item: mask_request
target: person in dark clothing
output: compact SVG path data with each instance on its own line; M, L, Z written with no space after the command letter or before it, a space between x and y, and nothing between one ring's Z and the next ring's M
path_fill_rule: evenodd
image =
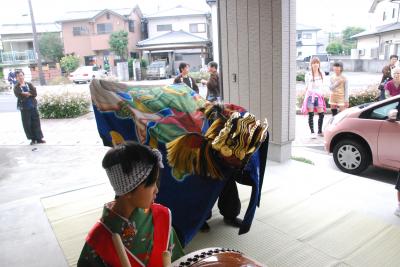
M192 89L197 93L199 93L199 89L195 81L192 77L189 76L190 65L184 62L181 62L179 66L179 70L180 74L174 79L174 84L180 83L184 83Z
M391 55L390 57L390 61L389 65L384 66L384 67L382 70L382 78L380 84L378 88L381 92L379 98L379 100L381 100L385 99L385 84L394 78L392 77L391 72L394 67L395 69L396 64L398 60L398 56L396 55Z
M14 88L13 87L16 83L16 77L15 72L11 69L10 68L7 79L10 85L10 88Z
M29 82L25 82L24 77L24 73L21 71L17 71L16 76L17 82L14 87L14 93L17 98L17 108L21 111L21 115L23 127L27 138L31 140L31 145L45 143L42 132L40 122L39 114L37 108L37 102L36 98L37 94L35 86Z
M221 94L219 86L218 67L218 63L217 63L213 61L208 63L208 71L210 74L208 81L204 80L201 81L203 85L207 85L207 95L206 99L209 101L213 102L218 100L221 96Z

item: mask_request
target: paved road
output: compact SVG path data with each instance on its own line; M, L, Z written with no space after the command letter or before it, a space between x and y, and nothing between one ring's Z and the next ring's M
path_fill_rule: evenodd
M11 93L9 92L5 92L7 93L0 93L0 112L13 112L17 111L16 104L16 100L15 96Z

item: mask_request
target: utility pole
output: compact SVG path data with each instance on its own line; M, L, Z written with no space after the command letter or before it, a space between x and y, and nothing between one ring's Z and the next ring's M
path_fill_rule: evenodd
M35 20L34 19L33 10L31 2L31 0L28 0L29 7L32 27L33 40L34 50L36 55L37 63L38 68L40 85L45 85L46 83L43 72L42 65L41 57L38 45L38 40L37 36Z

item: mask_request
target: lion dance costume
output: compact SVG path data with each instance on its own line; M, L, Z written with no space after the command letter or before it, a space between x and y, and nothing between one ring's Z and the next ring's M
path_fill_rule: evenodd
M112 146L127 140L134 140L158 149L164 154L164 168L161 173L160 186L156 202L171 208L174 227L183 245L187 244L194 236L208 216L227 180L234 179L240 183L252 186L251 198L239 234L249 232L256 208L259 204L268 147L268 122L261 122L243 108L232 104L211 104L184 84L176 84L163 87L130 87L126 84L94 79L91 84L90 88L95 116L99 133L105 145Z

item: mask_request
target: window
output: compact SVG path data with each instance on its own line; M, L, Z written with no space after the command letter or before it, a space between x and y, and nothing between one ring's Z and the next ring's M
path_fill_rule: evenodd
M297 37L298 40L302 38L302 34L300 32L299 34L298 32Z
M130 32L134 32L135 30L135 21L133 20L128 20L129 33Z
M302 56L302 51L299 51L297 54L297 56Z
M369 117L367 114L367 118L369 119L382 120L386 120L388 117L389 110L396 109L399 107L399 103L396 101L374 109L373 110L369 112ZM365 117L363 116L361 115L361 117Z
M392 18L395 18L395 13L396 9L394 8L393 7L392 14Z
M172 24L165 24L163 25L157 25L157 30L158 32L163 31L172 31Z
M302 36L303 39L311 39L312 37L312 33L303 33Z
M110 23L104 23L100 24L97 24L97 34L104 34L111 33L112 31L112 24Z
M387 20L386 19L386 12L383 12L383 21Z
M109 21L110 17L110 14L108 13L106 13L106 17Z
M73 27L73 36L78 36L87 35L89 34L88 29L87 27L83 26L75 26L77 27Z
M196 24L191 24L189 25L189 29L191 33L202 33L206 32L206 27L204 23L198 23Z

